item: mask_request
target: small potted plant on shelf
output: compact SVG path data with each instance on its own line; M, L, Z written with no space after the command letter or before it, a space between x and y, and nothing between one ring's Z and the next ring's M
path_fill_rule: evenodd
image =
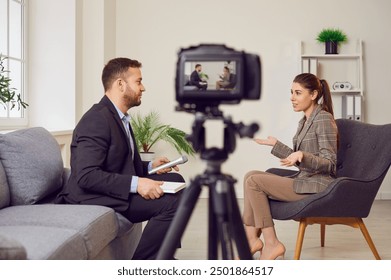
M190 155L194 155L195 153L191 144L185 139L186 133L181 130L172 127L166 124L162 124L159 118L159 113L153 111L143 117L140 113L132 117L131 120L132 131L133 130L137 146L142 156L142 160L151 160L155 154L150 149L159 141L164 141L171 144L179 153L184 153ZM149 153L150 157L147 158Z
M8 76L7 73L10 71L5 70L4 62L6 58L0 54L0 102L5 108L9 103L11 111L17 104L20 111L21 107L25 108L29 105L28 104L24 102L21 98L20 94L16 94L16 89L11 87L11 80Z
M347 35L342 31L339 29L328 28L321 30L316 39L319 42L325 43L325 54L338 54L338 45L347 41Z

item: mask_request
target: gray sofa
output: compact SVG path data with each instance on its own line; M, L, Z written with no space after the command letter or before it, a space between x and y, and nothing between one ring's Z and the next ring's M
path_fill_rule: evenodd
M36 127L16 131L5 134L0 134L0 259L74 259L78 260L91 259L131 259L141 236L142 224L133 224L110 208L91 205L61 205L51 203L61 189L69 174L69 169L64 168L59 146L53 136L45 128Z

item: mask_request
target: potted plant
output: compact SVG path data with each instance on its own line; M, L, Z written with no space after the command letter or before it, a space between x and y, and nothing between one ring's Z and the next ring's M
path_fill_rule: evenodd
M209 79L209 76L205 73L201 72L199 75L200 79L205 82Z
M321 30L316 39L319 42L325 43L325 54L338 54L338 45L347 41L347 35L342 31L339 29L328 28Z
M159 118L159 113L153 111L143 117L140 113L131 117L131 124L134 134L137 146L144 160L151 160L151 158L147 159L143 154L148 153L153 154L150 149L159 141L164 141L171 144L179 153L184 153L190 155L194 155L195 153L190 143L185 139L186 133L176 128L171 127L170 125L162 124Z
M5 108L7 104L11 105L10 109L12 110L17 104L20 111L21 107L25 108L29 105L28 104L24 102L21 98L20 94L16 94L15 90L17 89L10 87L11 81L7 74L9 71L5 70L4 62L6 58L0 54L0 102Z

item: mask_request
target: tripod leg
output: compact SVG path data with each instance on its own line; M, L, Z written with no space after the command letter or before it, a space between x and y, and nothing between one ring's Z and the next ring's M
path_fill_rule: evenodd
M211 260L217 260L218 258L218 233L217 235L218 230L216 218L214 214L214 203L212 198L213 196L212 192L213 192L212 188L209 188L209 194L208 225L208 259Z
M173 258L178 245L186 227L199 196L201 191L201 186L197 177L184 191L181 198L177 211L167 232L157 256L157 260L165 260Z
M229 188L226 180L217 180L216 185L211 188L211 198L210 198L213 202L213 209L214 219L217 224L217 231L219 235L222 252L222 259L233 259L234 254L232 242L231 237L231 230L230 225L233 225L229 221L230 218L228 214L231 206L230 205L228 197L228 192Z
M215 216L215 221L217 222L219 235L222 249L223 259L233 259L233 252L232 239L235 243L239 254L240 259L251 260L252 258L249 246L244 229L239 207L235 195L233 182L227 178L219 180L213 188L213 193L211 190L211 198L213 202L213 212Z

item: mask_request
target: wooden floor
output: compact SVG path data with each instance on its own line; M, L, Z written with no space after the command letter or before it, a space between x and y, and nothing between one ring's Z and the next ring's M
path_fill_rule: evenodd
M307 227L304 239L303 247L300 259L307 260L373 260L374 257L363 236L360 230L346 226L338 225L326 226L326 230L325 247L320 247L320 229L319 225L313 225ZM207 259L208 209L208 200L204 198L200 198L193 212L190 220L182 237L182 248L176 251L175 258L182 260L203 260ZM368 217L363 220L382 259L387 260L391 260L391 200L376 200ZM295 245L298 228L298 223L294 221L275 221L276 229L279 239L285 244L286 250L285 259L293 259ZM243 200L239 198L238 202L241 209L243 205Z

